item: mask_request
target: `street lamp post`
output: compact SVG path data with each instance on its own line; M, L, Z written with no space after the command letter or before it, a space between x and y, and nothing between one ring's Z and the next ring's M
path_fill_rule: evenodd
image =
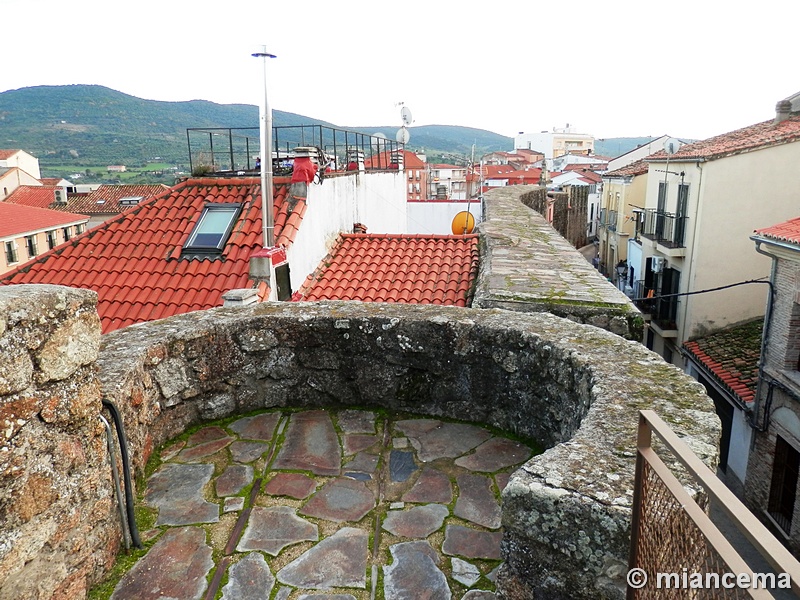
M272 128L272 116L268 101L267 88L267 59L277 57L265 51L267 46L263 46L261 51L252 54L253 57L259 57L263 59L263 73L264 97L260 112L260 130L261 164L260 171L261 179L262 201L263 244L266 249L274 245L273 198Z

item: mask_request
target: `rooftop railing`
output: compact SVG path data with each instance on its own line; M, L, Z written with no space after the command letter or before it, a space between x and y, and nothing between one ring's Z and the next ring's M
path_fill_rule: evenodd
M393 140L377 136L319 125L273 126L273 174L278 175L290 174L295 147L315 147L324 152L326 162L331 161L332 170L346 170L350 157L359 151L364 158L366 170L385 170L393 167L391 156L403 150L403 145ZM208 173L237 173L254 174L258 169L255 159L264 155L260 148L259 130L256 126L235 128L187 128L187 142L189 151L190 169L193 174Z

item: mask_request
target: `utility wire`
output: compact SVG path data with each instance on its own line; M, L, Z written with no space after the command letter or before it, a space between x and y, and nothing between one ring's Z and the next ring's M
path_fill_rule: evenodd
M765 277L757 279L744 281L713 288L702 290L680 293L666 294L643 297L632 298L631 300L635 302L638 301L654 300L658 299L693 295L717 291L723 290L743 285L755 283L768 284L772 292L772 282Z

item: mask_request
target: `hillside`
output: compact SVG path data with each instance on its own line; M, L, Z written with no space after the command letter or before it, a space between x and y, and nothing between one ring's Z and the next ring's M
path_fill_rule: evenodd
M29 87L0 93L0 148L22 148L39 158L42 165L55 164L81 166L111 164L141 164L156 157L172 163L188 163L186 128L235 127L258 127L258 107L253 105L222 105L207 101L166 102L140 99L105 87L94 85ZM411 137L409 149L468 154L474 142L478 153L511 148L511 139L488 131L454 126L410 127ZM274 109L272 122L275 126L306 125L314 124L343 128L317 119ZM393 140L398 127L348 127L366 133L381 132Z

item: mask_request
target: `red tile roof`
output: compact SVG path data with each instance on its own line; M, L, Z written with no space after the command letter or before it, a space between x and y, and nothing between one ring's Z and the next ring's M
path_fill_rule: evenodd
M800 245L800 216L783 223L766 228L755 230L755 233L763 237L776 240Z
M795 115L775 125L773 120L763 122L704 140L682 146L676 153L670 156L670 161L703 159L710 160L781 144L800 141L800 115ZM650 156L646 160L655 161L665 161L667 157L663 150Z
M64 206L56 208L52 206L55 201L54 191L62 188L55 186L46 185L38 186L22 185L17 188L6 198L5 202L32 207L45 208L50 208L54 210L65 210Z
M387 167L391 162L391 152L386 152L365 158L365 168L377 168L378 166ZM426 167L426 163L413 152L408 150L403 150L403 154L404 168L422 169Z
M91 214L116 214L128 209L130 205L120 205L120 200L124 198L140 197L144 200L160 194L169 187L163 184L147 185L106 185L101 186L84 197L78 197L68 196L68 207L70 211L76 211Z
M0 149L0 160L6 160L21 151L18 149Z
M65 226L75 223L88 221L89 216L62 212L39 208L0 202L0 238L5 238L13 236L19 236L41 230Z
M259 178L202 178L185 181L59 246L0 278L2 284L47 283L94 289L98 294L98 308L104 333L128 325L222 305L221 295L230 289L255 287L249 276L249 256L262 247L261 196ZM213 258L181 258L181 250L207 202L220 203L242 202L242 211L221 256ZM305 201L297 201L292 214L288 215L286 197L288 178L275 178L275 236L278 243L291 244L305 208Z
M704 374L744 403L748 403L754 401L757 382L763 324L763 318L722 330L695 340L684 342L683 347L693 361L699 365Z
M57 186L62 180L62 178L54 177L50 177L46 178L40 178L39 181L44 185Z
M618 169L603 174L603 178L625 177L629 177L641 175L648 172L648 165L647 160L641 159Z
M337 243L314 274L310 275L298 294L305 300L350 300L467 306L471 304L474 283L477 276L479 259L477 234L459 236L445 235L367 234L342 234Z

